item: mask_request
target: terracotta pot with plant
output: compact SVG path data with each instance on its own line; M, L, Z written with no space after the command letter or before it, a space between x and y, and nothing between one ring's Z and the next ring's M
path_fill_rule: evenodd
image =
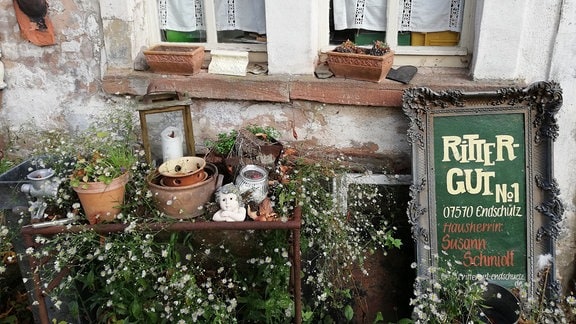
M336 77L340 77L365 81L380 82L386 77L392 66L394 58L394 53L387 44L381 41L375 41L370 49L358 46L353 42L349 40L335 48L335 50L327 53L328 57L327 61L330 69Z
M129 180L131 168L137 160L131 147L121 139L108 132L100 132L92 134L88 133L86 137L86 151L78 154L75 161L73 171L70 177L70 184L78 196L83 209L91 225L105 221L112 221L120 212L120 208L124 201L125 187Z

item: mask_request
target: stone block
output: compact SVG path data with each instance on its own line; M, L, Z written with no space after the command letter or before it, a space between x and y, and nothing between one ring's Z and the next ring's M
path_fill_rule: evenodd
M246 71L249 60L248 56L248 52L242 51L216 50L211 50L211 61L209 65L208 72L214 74L234 75L239 76L246 76Z

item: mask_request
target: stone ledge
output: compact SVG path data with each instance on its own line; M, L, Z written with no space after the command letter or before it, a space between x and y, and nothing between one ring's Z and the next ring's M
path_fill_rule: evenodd
M506 87L523 85L522 82L508 80L488 81L473 81L468 75L467 70L454 68L421 68L408 85L389 80L378 83L351 80L339 78L320 79L307 75L258 75L236 76L208 74L204 69L198 74L190 76L166 75L128 70L109 70L103 78L102 85L105 92L111 94L134 95L143 95L147 92L178 91L188 94L192 98L222 100L237 100L279 102L290 102L294 100L302 100L333 104L369 106L400 107L403 89L414 87L428 87L436 91L451 89L458 89L464 91L486 91Z

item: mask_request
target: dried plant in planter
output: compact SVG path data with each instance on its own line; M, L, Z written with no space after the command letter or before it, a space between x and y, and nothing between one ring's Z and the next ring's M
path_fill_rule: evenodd
M335 76L357 80L379 82L385 78L393 64L394 53L386 43L381 41L375 41L371 48L366 48L360 47L348 39L347 41L336 47L334 51L328 52L328 66Z
M270 126L249 125L241 129L219 133L217 140L207 140L206 145L215 154L208 154L206 157L207 161L219 165L225 164L225 170L221 170L223 174L227 174L235 176L241 167L250 164L256 164L268 168L272 168L277 161L283 148L282 144L276 140L281 135L278 131Z
M353 42L349 40L347 40L337 47L336 47L334 51L340 53L347 53L362 54L376 56L382 56L387 53L391 51L391 50L387 43L380 41L374 41L371 48L365 48L358 46Z

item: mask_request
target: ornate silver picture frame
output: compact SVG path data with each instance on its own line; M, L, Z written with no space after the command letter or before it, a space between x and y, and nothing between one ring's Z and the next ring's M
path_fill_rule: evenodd
M428 88L413 88L405 90L403 97L403 111L410 120L408 138L412 146L413 180L408 213L416 246L418 275L425 275L429 267L455 264L463 275L473 276L480 274L490 281L509 287L527 282L531 294L534 288L531 284L538 272L538 261L545 257L551 261L549 274L553 276L554 245L559 233L559 226L564 210L558 197L559 189L553 176L552 159L552 145L558 135L558 127L555 116L562 104L562 90L556 82L538 82L525 87L513 87L484 92L463 92L456 90L436 92ZM560 286L551 276L548 287L558 291Z

